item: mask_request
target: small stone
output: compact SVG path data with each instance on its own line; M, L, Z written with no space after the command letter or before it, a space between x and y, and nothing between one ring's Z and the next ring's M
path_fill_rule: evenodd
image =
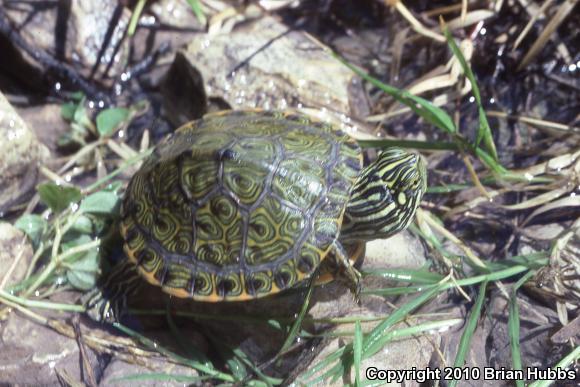
M5 288L18 282L24 278L33 254L32 248L25 234L21 231L8 223L0 222L0 266L2 270L0 273L0 289ZM9 275L9 277L4 276Z

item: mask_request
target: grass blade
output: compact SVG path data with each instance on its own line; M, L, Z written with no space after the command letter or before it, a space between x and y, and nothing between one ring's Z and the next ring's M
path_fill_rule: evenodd
M136 30L137 25L140 17L142 13L147 0L139 0L134 9L129 24L127 32L129 36L133 36Z
M456 129L452 119L445 111L435 106L428 101L420 97L415 96L404 90L398 89L392 86L386 84L368 74L356 66L351 64L337 54L331 53L334 57L360 77L377 87L394 98L399 102L409 107L410 109L433 125L450 134L456 134Z
M279 352L279 353L283 353L291 347L295 340L298 332L302 324L304 318L308 309L314 286L314 279L317 275L312 275L309 281L308 288L303 304L299 313L294 322L286 339Z
M194 13L196 17L200 23L201 24L205 26L207 22L207 19L204 13L201 5L200 0L187 0L187 2Z
M441 283L435 286L429 287L429 290L404 304L381 323L376 326L367 336L363 341L363 357L367 358L373 355L381 349L381 338L385 335L386 331L392 327L396 323L400 321L413 311L421 306L445 288L446 283Z
M513 370L522 370L521 354L520 347L520 325L519 310L517 302L517 291L523 284L535 274L535 271L530 270L521 279L517 281L512 290L509 303L508 330L511 350ZM524 387L524 381L519 379L515 381L517 387Z
M580 346L577 345L572 351L551 368L554 369L560 368L565 369L571 366L574 367L574 363L580 359ZM539 380L529 384L529 387L547 387L553 384L556 380Z
M465 328L462 335L454 364L455 367L464 367L466 356L469 350L469 346L478 323L486 293L487 281L484 281L480 286L478 295ZM450 384L451 387L455 387L458 383L458 379L453 379Z
M394 268L392 269L375 269L361 272L365 276L377 276L396 281L417 284L436 284L443 280L444 276L438 273L428 271L428 269L421 270L401 269Z
M111 379L110 382L149 382L156 381L160 382L179 383L179 382L192 384L199 383L203 381L208 379L208 377L196 377L192 376L175 374L157 373L141 373L128 375L121 377Z
M496 154L490 131L488 137L484 137L484 143L491 140L491 144L493 151L491 155L481 148L470 143L459 134L450 116L444 110L437 107L427 100L386 84L368 74L356 66L351 64L341 57L335 52L330 53L339 61L363 79L377 87L411 109L416 114L424 119L431 124L451 135L458 148L465 149L475 155L490 169L494 172L503 175L508 171L498 163ZM487 122L486 118L483 119Z
M473 95L478 107L479 119L480 124L475 143L475 147L478 147L482 139L484 144L484 145L495 161L499 160L490 127L482 103L480 92L473 72L467 62L461 51L455 42L449 30L441 18L443 32L447 40L448 45L459 62L466 76L471 84Z
M355 386L357 387L361 386L361 369L362 353L363 335L360 321L358 319L355 324L355 328L353 346L353 353L355 373Z

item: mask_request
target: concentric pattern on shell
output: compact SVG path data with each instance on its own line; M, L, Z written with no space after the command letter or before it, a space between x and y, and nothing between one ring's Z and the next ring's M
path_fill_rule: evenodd
M129 183L122 208L122 232L125 239L125 250L129 258L138 265L140 273L151 283L162 286L165 291L178 296L210 301L250 299L277 292L293 285L311 274L328 253L331 243L338 237L346 204L362 163L360 147L345 134L324 123L313 121L302 115L289 115L279 112L244 111L216 114L183 126L161 143Z

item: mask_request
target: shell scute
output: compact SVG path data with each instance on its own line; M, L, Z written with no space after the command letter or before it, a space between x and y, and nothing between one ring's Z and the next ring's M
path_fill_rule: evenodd
M199 201L206 197L209 193L217 187L219 176L219 163L214 160L186 158L184 157L181 162L181 167L178 176L180 180L179 184L185 196L191 201Z

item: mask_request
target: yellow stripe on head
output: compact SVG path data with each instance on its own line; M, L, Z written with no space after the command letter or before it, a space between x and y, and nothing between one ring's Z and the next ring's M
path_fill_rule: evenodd
M341 233L341 240L345 241L354 240L369 240L388 237L406 228L412 219L426 189L427 185L427 175L425 163L420 155L408 152L400 148L390 148L383 151L376 161L363 170L355 185L345 213L345 219Z

